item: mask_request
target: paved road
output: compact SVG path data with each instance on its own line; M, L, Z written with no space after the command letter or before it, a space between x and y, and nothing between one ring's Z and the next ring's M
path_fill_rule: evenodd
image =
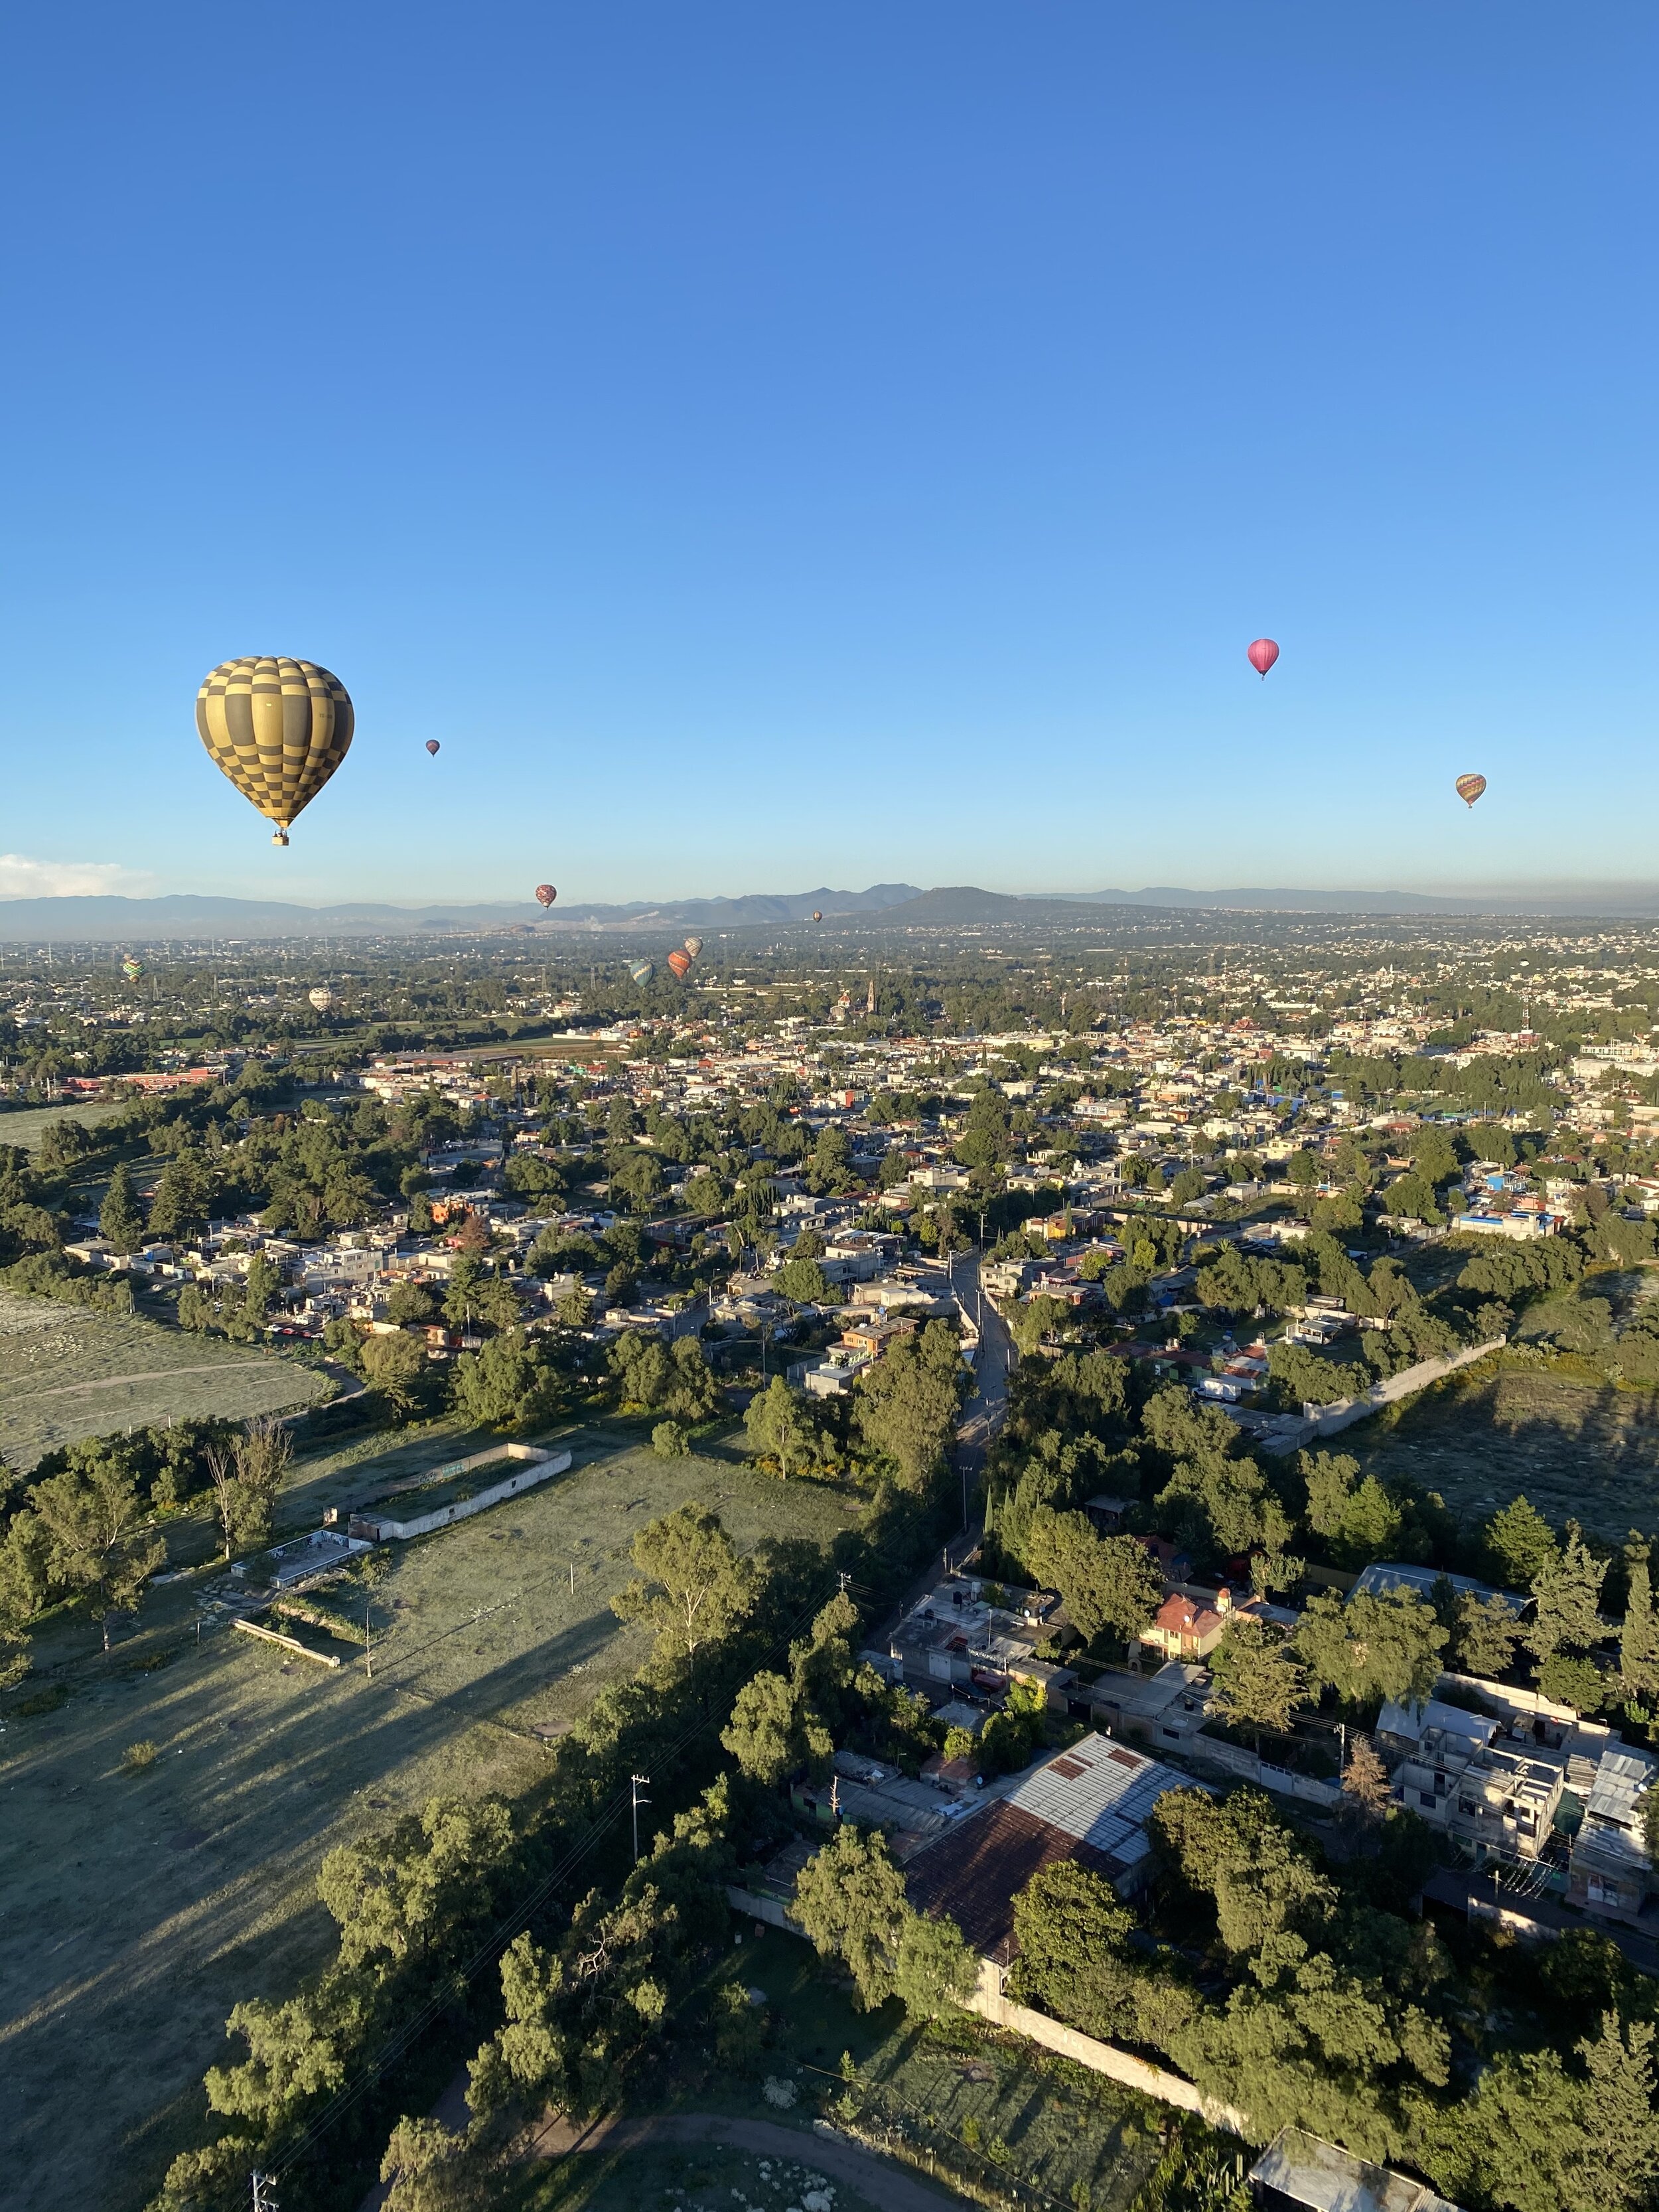
M988 1300L979 1298L979 1258L971 1251L957 1256L951 1268L953 1290L966 1312L980 1318L981 1333L975 1369L975 1389L964 1407L957 1434L957 1455L959 1467L965 1467L971 1486L982 1472L988 1448L1006 1415L1009 1374L1014 1357L1010 1332Z
M578 2134L566 2121L550 2124L533 2139L536 2154L545 2156L592 2150L614 2150L650 2144L708 2144L807 2166L853 2188L884 2212L939 2212L968 2200L924 2181L843 2135L789 2127L761 2120L702 2113L601 2119Z

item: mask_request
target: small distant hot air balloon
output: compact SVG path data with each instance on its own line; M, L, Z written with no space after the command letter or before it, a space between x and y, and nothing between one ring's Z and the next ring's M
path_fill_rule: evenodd
M1455 790L1471 809L1487 788L1487 780L1480 774L1466 774L1455 779Z
M643 987L648 984L654 976L654 965L650 960L641 959L630 963L629 970L631 979L637 986Z
M1279 657L1279 648L1275 641L1267 638L1260 638L1251 642L1247 650L1247 658L1263 679Z
M557 895L556 888L550 884L544 883L536 887L534 895L538 902L544 909L550 908L555 902Z
M691 957L683 948L677 948L667 956L667 965L678 980L684 980L693 964Z
M702 946L702 940L699 937L693 935L684 940L684 949L694 962L700 955Z
M433 739L426 741L425 748L430 756L436 756L441 749L440 740Z
M328 986L319 986L312 988L307 994L310 1005L319 1012L325 1012L334 1005L334 994Z
M355 714L349 694L337 678L317 665L279 656L248 657L230 660L212 670L199 689L195 711L198 732L215 764L256 808L276 825L271 842L287 847L289 826L337 769L351 744Z
M123 959L122 965L123 974L128 981L136 982L141 976L143 971L142 963L137 959L130 956Z
M811 918L814 923L820 923L823 918L822 911L814 909Z

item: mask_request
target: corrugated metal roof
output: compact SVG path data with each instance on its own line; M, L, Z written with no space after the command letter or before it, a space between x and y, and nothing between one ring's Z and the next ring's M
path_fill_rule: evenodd
M1656 1762L1634 1751L1607 1749L1601 1753L1586 1808L1589 1814L1633 1828L1639 1828L1643 1821L1637 1802L1655 1778Z
M1025 1777L1006 1800L1012 1806L1124 1862L1139 1858L1147 1848L1141 1827L1158 1797L1165 1790L1180 1785L1181 1778L1159 1762L1129 1750L1097 1733L1086 1736Z

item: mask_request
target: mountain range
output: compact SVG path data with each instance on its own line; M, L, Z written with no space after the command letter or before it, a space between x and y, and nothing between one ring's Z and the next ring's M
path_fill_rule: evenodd
M89 895L0 900L0 941L146 943L168 940L403 936L512 932L650 936L657 932L798 926L819 911L826 922L864 921L884 927L953 927L1011 922L1047 927L1079 920L1079 908L1098 907L1294 914L1431 915L1520 915L1643 919L1659 917L1659 884L1571 886L1441 896L1406 891L1246 888L1200 890L1167 886L1016 896L962 885L923 890L908 884L884 884L856 892L823 888L795 893L557 907L544 913L533 902L398 904L356 902L323 906L194 895L149 897Z

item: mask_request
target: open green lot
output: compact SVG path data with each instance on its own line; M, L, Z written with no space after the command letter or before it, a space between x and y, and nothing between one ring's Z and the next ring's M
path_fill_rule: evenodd
M68 1304L0 1291L0 1458L26 1472L46 1452L82 1437L182 1418L218 1415L236 1419L309 1405L329 1388L320 1373L268 1352L218 1343L167 1329L140 1317L114 1317Z
M33 1151L38 1145L46 1128L55 1121L68 1121L91 1128L124 1109L119 1102L99 1102L16 1110L0 1114L0 1143Z
M1362 1423L1334 1446L1354 1453L1368 1473L1407 1476L1443 1495L1449 1507L1473 1527L1521 1493L1556 1525L1575 1517L1589 1531L1610 1541L1620 1541L1632 1528L1659 1532L1659 1393L1620 1390L1547 1370L1502 1362L1432 1388L1410 1401L1391 1424Z
M569 1724L605 1683L638 1665L642 1642L617 1622L607 1600L631 1575L628 1550L636 1528L692 1496L717 1509L742 1547L774 1534L824 1540L849 1522L855 1504L834 1491L767 1480L721 1456L661 1461L616 1431L546 1437L576 1452L571 1472L459 1526L393 1550L391 1574L373 1592L376 1637L372 1680L359 1662L331 1673L225 1627L195 1628L208 1568L152 1591L139 1632L102 1661L92 1626L74 1612L50 1623L37 1643L37 1667L67 1698L52 1711L19 1711L40 1698L40 1674L0 1711L0 2137L9 2144L4 2197L9 2212L97 2203L123 2212L143 2204L172 2154L199 2126L204 2069L229 2054L223 2022L241 1997L285 1995L325 1955L331 1927L313 1894L325 1850L440 1793L520 1795L544 1777L550 1753L542 1734ZM315 1526L320 1504L379 1486L386 1474L436 1464L483 1442L446 1425L377 1458L364 1446L296 1466L278 1528ZM210 1530L202 1515L167 1524L174 1561L206 1559ZM122 1771L125 1748L148 1741L157 1756L142 1774Z

